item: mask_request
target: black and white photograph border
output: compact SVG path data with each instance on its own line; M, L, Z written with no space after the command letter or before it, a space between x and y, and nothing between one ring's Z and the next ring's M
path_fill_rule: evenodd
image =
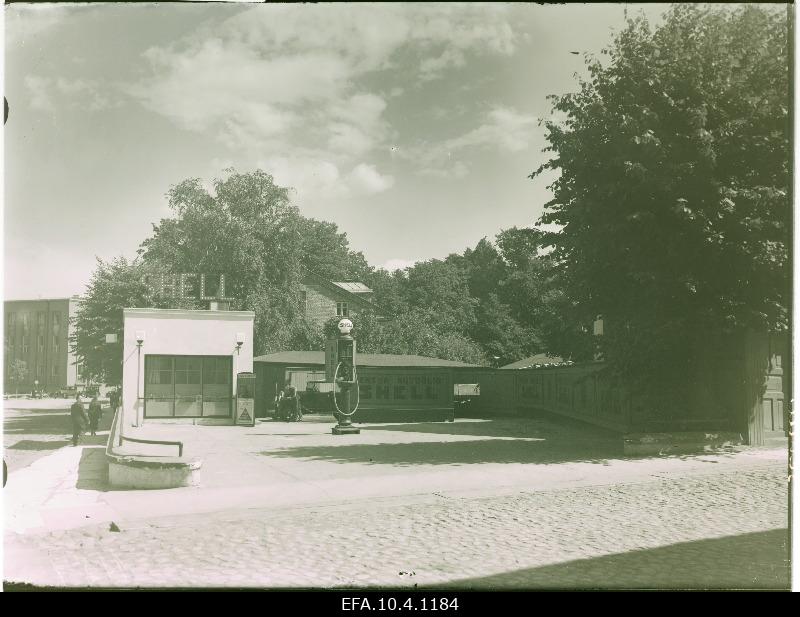
M3 590L300 590L337 592L316 598L332 611L469 611L478 605L469 592L565 590L790 590L798 587L791 564L792 504L795 13L793 4L299 3L181 2L9 3L4 6L3 249Z

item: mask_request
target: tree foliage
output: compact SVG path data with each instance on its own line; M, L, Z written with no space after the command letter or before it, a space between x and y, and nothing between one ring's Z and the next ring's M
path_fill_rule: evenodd
M27 363L23 360L19 359L14 359L9 366L9 378L11 382L15 384L15 392L18 392L19 384L25 381L28 375Z
M369 267L362 254L350 252L346 235L339 232L335 224L302 217L296 207L291 204L288 189L275 184L272 176L260 170L249 174L229 170L228 177L214 180L212 193L206 190L199 179L186 180L170 189L168 199L173 215L154 226L153 235L142 243L142 257L147 264L173 272L227 273L226 294L236 299L233 308L256 311L254 341L256 354L288 349L305 349L319 340L319 332L303 318L299 301L299 283L304 274L303 267L336 281L362 275Z
M122 376L123 318L123 308L192 308L191 303L164 298L156 294L145 282L147 275L153 273L152 268L138 260L131 262L122 257L106 262L98 259L97 266L77 308L69 344L82 368L83 376L93 381L119 386ZM117 334L117 343L106 343L106 334Z
M698 333L720 336L747 329L778 329L787 327L790 288L789 261L791 153L789 123L789 46L786 13L753 4L734 8L681 4L671 7L662 25L653 31L643 16L629 21L602 59L586 58L590 77L580 82L580 91L551 98L560 119L546 123L551 159L531 176L548 169L560 172L541 223L558 225L559 231L548 235L544 242L553 247L552 260L561 273L565 315L571 322L589 324L598 314L606 318L606 333L601 339L604 354L612 367L636 381L659 382L665 388L685 376L691 343ZM568 337L561 344L575 345Z
M255 311L254 346L255 355L284 350L321 349L329 332L307 321L300 305L299 284L306 269L331 280L360 279L374 290L374 301L381 309L381 315L362 311L355 320L360 349L366 353L416 354L473 363L501 365L541 351L547 337L542 328L549 323L540 293L553 287L554 276L547 260L538 256L542 234L524 229L507 230L497 237L497 246L484 237L476 246L442 260L432 259L392 273L371 268L362 254L351 249L346 235L339 232L335 224L303 217L289 201L289 192L263 171L242 174L231 170L225 178L215 180L210 190L198 179L188 179L172 187L167 194L171 215L153 226L153 234L142 242L137 260L99 261L78 313L72 343L88 377L110 383L119 383L122 351L122 311L123 307L204 308L198 301L162 297L145 283L146 275L186 273L226 274L226 296L235 298L232 308ZM105 334L118 333L119 344L105 344ZM339 320L331 318L328 329Z

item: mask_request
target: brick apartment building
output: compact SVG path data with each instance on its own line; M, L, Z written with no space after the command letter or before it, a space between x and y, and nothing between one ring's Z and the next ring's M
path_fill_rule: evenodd
M78 373L74 355L70 353L68 339L71 332L70 320L74 315L78 305L78 298L68 298L4 301L4 392L32 391L38 379L38 389L50 392L78 383ZM27 373L20 382L11 381L10 368L15 359L25 361Z

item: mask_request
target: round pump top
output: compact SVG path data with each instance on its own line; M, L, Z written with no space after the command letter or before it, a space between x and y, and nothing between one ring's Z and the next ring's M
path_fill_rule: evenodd
M353 324L351 320L346 318L343 318L338 322L337 327L341 335L349 335L353 328Z

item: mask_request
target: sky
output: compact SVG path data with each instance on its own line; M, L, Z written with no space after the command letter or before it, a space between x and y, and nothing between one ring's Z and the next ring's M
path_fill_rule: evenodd
M334 4L105 4L5 5L5 92L11 109L4 133L3 251L5 299L63 297L83 292L98 258L131 257L159 220L170 215L165 196L170 187L188 178L202 178L209 186L231 166L241 173L261 168L292 189L292 199L304 216L335 222L372 266L392 269L462 251L508 227L534 225L548 199L553 176L527 177L547 158L544 120L552 113L546 96L577 90L576 74L585 75L585 53L598 54L623 26L626 6L630 16L642 11L656 24L668 5L606 4Z

